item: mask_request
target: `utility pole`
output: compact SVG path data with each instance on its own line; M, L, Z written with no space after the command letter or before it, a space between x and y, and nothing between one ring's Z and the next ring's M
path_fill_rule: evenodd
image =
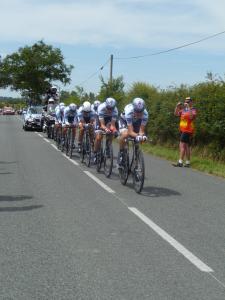
M112 75L113 71L113 56L111 53L110 60L110 84L112 84L112 79L113 79Z

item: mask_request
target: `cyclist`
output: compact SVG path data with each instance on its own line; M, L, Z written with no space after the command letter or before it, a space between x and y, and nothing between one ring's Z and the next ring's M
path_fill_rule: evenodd
M63 142L65 137L65 136L68 126L73 126L73 132L74 138L76 135L77 117L77 105L73 103L72 103L68 105L70 106L65 107L64 111L63 128Z
M62 125L64 117L64 113L65 105L62 101L60 104L56 106L55 111L56 115L55 122L55 138L56 138L58 130Z
M53 98L49 98L48 103L46 107L46 112L44 114L44 120L43 131L45 132L51 125L55 124L55 115L56 117L55 110L56 106L55 104L55 100Z
M59 96L58 91L56 86L52 86L48 88L46 92L45 103L47 104L49 99L52 98L53 98L55 102L58 102L59 98Z
M92 108L97 114L98 106L102 103L98 100L95 100L93 104L92 103Z
M141 98L134 98L132 102L132 103L129 104L125 106L124 110L125 114L125 120L127 123L127 129L122 129L124 130L119 132L121 133L119 140L120 155L118 157L118 165L120 166L122 161L123 153L126 141L127 138L130 137L134 138L138 142L147 140L147 138L145 134L145 128L148 121L148 113L146 109L145 108L145 101Z
M82 106L78 109L78 116L79 128L78 147L78 151L80 154L81 150L81 146L83 138L85 125L91 124L92 126L89 127L89 131L91 140L91 144L93 144L94 134L94 127L93 125L96 118L96 114L94 110L92 109L91 104L89 101L85 101Z
M111 133L117 134L116 123L118 116L118 110L116 106L116 101L114 98L110 97L98 106L98 114L100 130L96 130L96 135L95 139L94 148L95 158L96 154L99 150L102 138L102 130L108 133L113 132Z

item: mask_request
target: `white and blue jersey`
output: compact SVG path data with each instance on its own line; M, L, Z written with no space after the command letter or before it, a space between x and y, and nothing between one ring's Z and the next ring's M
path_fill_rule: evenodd
M116 121L118 117L118 111L117 107L113 107L115 108L111 110L111 111L107 109L106 105L105 101L104 103L100 104L98 108L98 114L99 120L104 119L105 123L106 124L112 121L112 120Z
M77 124L77 110L73 111L75 110L70 110L70 108L68 105L66 108L65 106L64 113L64 118L63 123L69 123L75 125Z
M125 119L127 123L127 125L132 125L135 132L138 133L141 125L146 126L146 125L148 121L148 113L146 109L145 108L142 114L135 114L133 106L133 104L129 104L124 107L125 114Z
M81 106L78 110L77 114L78 116L78 121L80 122L89 123L95 121L96 117L96 114L94 110L93 109L89 112L84 112L83 110L83 106Z
M64 111L61 111L59 106L57 106L55 111L56 115L56 121L60 124L62 124L64 119Z

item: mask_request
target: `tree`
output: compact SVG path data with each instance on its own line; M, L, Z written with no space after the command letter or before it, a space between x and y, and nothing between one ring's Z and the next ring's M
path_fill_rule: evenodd
M116 99L117 103L119 108L121 108L122 103L125 96L124 89L123 91L124 86L123 77L121 76L112 80L112 82L105 82L102 76L101 75L100 79L102 83L98 99L104 102L107 97L112 97Z
M27 97L35 101L39 102L49 86L55 81L59 81L65 85L71 82L69 77L73 68L73 65L67 65L63 62L64 58L61 52L61 50L50 45L46 45L43 41L39 41L30 47L26 46L23 48L19 48L18 52L8 55L2 60L0 62L0 87L3 88L10 87L11 90L20 91L23 97Z

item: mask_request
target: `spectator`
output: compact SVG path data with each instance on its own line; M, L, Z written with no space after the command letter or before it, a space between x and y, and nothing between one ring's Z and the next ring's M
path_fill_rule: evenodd
M180 156L178 161L175 165L174 163L173 166L180 167L190 167L191 150L191 146L193 134L195 129L194 124L195 119L197 114L196 110L193 106L193 101L191 97L186 97L184 103L178 102L175 108L174 115L180 117L180 122L179 126L180 132L180 139L179 148ZM184 164L184 159L186 159L186 161Z

